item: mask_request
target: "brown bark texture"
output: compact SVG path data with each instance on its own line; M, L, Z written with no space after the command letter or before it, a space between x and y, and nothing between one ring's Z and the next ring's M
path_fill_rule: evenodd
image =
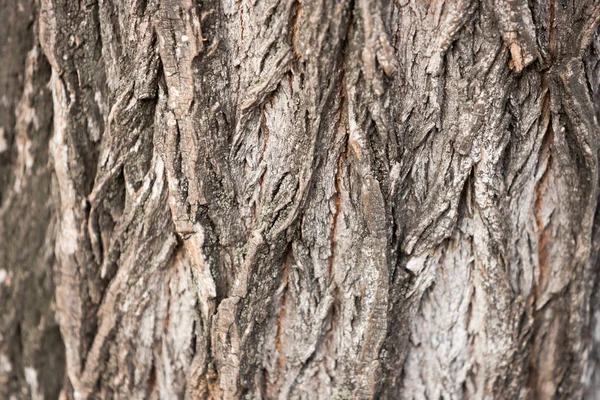
M600 398L600 214L598 209L600 125L600 1L587 0L0 0L0 399L557 399Z

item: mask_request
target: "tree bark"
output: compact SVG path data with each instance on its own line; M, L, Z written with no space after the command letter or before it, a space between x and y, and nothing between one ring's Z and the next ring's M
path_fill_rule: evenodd
M600 398L599 190L600 100L600 3L590 0L98 0L0 0L0 399L330 399L551 399Z

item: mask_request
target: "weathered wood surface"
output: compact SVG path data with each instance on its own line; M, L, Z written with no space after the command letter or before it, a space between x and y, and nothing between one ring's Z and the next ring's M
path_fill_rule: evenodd
M246 398L567 399L600 397L600 299L598 295L600 222L597 218L600 91L600 4L590 0L202 0L1 0L0 9L0 399L103 399Z

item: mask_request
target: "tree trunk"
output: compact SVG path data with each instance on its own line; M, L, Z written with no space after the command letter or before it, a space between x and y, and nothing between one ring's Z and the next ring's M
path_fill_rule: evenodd
M349 399L551 399L600 398L599 186L600 104L600 6L596 0L98 0L0 0L0 341L0 399Z

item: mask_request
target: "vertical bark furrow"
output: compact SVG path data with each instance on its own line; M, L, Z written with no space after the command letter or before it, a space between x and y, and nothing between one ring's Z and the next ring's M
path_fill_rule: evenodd
M34 12L27 4L27 9L23 7L11 16L11 23L16 32L9 31L6 38L15 42L12 52L22 52L26 55L18 81L22 84L20 93L7 82L3 96L16 96L10 100L18 100L14 106L15 121L10 118L1 120L2 130L7 148L2 150L11 154L11 164L4 171L8 172L2 184L0 208L0 299L2 311L0 315L0 397L34 398L57 397L60 392L65 365L65 350L55 318L55 286L53 280L53 267L55 263L53 248L56 235L56 206L51 179L52 173L49 163L49 153L47 143L51 135L52 115L51 93L47 86L51 69L34 35L37 30L37 25L29 25L28 34L16 30L20 18L22 24L29 24L30 18L26 12ZM6 66L7 72L14 73L9 62ZM4 106L11 107L7 97Z

